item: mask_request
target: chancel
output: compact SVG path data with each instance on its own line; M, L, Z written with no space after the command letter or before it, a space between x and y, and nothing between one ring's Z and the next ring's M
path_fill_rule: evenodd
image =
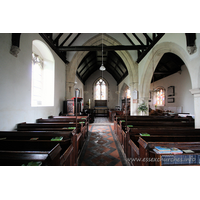
M200 40L200 33L0 33L0 153L0 166L126 166L181 166L200 165L200 58L199 54Z

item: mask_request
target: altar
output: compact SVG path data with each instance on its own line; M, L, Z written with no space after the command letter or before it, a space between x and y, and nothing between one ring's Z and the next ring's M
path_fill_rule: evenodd
M95 104L94 111L95 117L108 117L108 110L109 110L107 106L107 100L95 100Z

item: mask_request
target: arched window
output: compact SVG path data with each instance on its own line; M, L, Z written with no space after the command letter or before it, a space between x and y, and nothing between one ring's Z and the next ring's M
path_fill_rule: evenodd
M31 99L31 106L54 106L54 78L55 62L52 54L48 47L41 41L35 39L32 43L32 78Z
M42 105L42 93L43 83L42 79L43 75L43 59L38 55L34 53L32 53L32 105Z
M156 89L156 105L159 106L165 106L165 89L161 87L160 87Z
M130 89L127 89L127 98L131 98L131 96Z
M95 87L94 92L95 96L95 100L106 100L107 98L107 88L106 83L101 77L96 83L94 89Z

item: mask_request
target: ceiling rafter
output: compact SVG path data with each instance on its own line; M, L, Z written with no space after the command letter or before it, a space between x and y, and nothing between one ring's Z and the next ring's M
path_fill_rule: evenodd
M43 33L39 33L39 34L49 45L55 52L62 60L63 62L67 64L68 63L69 63L66 59L66 57L63 53L58 50L58 49L53 43L52 39L50 39L47 35Z
M134 45L136 46L130 45L116 45L114 46L105 46L103 50L106 51L113 51L130 50L136 50L145 49L149 46L145 45ZM102 47L98 46L70 46L72 47L66 46L61 46L63 47L58 47L58 50L63 51L102 51Z
M90 65L88 65L89 67L87 68L87 67L85 67L81 70L81 72L79 72L80 75L83 72L82 76L84 76L86 72L88 72L88 71L91 68L91 66L93 66L94 64L96 64L96 60L95 59L90 60L90 62L88 64L90 63ZM86 66L87 66L87 65ZM84 71L85 70L85 71Z
M84 82L85 84L85 82L90 75L94 73L95 71L99 70L99 65L98 67L95 63L93 68L90 67L90 71L89 69L88 74L89 76L87 77L88 76L84 77L83 76Z
M135 44L133 42L126 33L123 33L132 45L135 46ZM138 49L138 55L142 54L141 53L140 49L139 51ZM143 44L142 43L142 45L143 45Z
M179 71L180 70L175 70L171 71L158 71L153 73L156 75L161 74L162 75L166 75L173 74Z
M121 81L123 81L124 78L128 75L128 71L124 73L124 74L118 82L117 86Z
M65 43L72 35L72 33L70 33L66 38L59 46L60 47L62 47Z
M138 57L136 62L140 62L153 47L163 36L165 34L159 33L153 33L150 35L146 33L142 33L143 37L139 37L138 34L134 33L126 34L128 33L122 33L121 36L125 36L130 43L130 45L126 45L104 46L104 53L107 54L103 57L105 64L107 65L106 70L110 72L118 83L126 77L128 73L128 71L125 65L116 52L117 51L122 51L126 50L129 51L136 50L138 53ZM96 46L76 46L76 42L81 33L65 33L65 38L63 33L58 33L53 41L53 33L43 33L45 34L40 34L43 38L55 52L65 63L69 63L66 56L67 51L89 51L89 57L84 57L79 66L79 73L77 69L78 78L84 83L90 75L90 74L99 69L103 58L98 58L98 52L102 51L102 45ZM165 70L162 64L163 68L161 71ZM158 77L162 75L157 74ZM168 70L171 71L173 70Z
M81 33L78 33L76 36L68 46L71 46L78 37L79 37Z
M116 71L113 73L113 70L112 73L113 75L117 75L118 77L121 77L121 75L119 73L115 68L115 67L110 64L110 63L107 63L107 66L110 66L110 68L107 69L113 68ZM118 79L116 79L116 82ZM124 73L122 72L122 74ZM118 74L118 75L117 74Z
M144 44L140 39L135 33L132 33L132 34L138 41L141 45L145 45Z
M79 73L81 73L86 66L97 57L93 54L95 53L88 53L85 58L84 61L83 59L78 68L78 69L82 66L83 66Z
M157 36L147 48L138 58L137 61L138 64L146 55L153 47L165 34L166 33L159 33Z
M83 78L86 74L86 71L89 76L90 73L89 72L92 67L96 65L96 62L95 62L91 65L83 72L82 76Z
M152 44L152 39L149 37L147 33L143 33L144 37L145 36L147 43L148 46L151 42Z
M63 34L64 33L59 33L57 37L53 40L53 44L57 44L55 45L58 46L58 43L60 38Z
M160 65L166 68L167 72L168 71L170 70L168 66L163 62L159 62Z
M133 43L133 42L126 33L123 33L130 43L134 46L136 45Z
M117 64L118 67L118 63L117 63L113 60L113 55L111 53L112 56L109 56L110 59L116 64ZM123 75L123 73L124 73L120 67L119 68ZM126 69L126 67L124 65L123 67ZM120 62L120 59L117 60Z

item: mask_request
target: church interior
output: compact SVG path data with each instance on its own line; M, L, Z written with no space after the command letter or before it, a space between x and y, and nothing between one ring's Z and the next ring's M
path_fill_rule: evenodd
M0 52L1 59L0 89L1 97L0 114L2 153L1 165L8 166L28 165L97 166L163 166L200 165L200 149L198 137L200 125L200 88L199 76L200 72L199 64L200 58L199 54L200 34L196 33L1 33L0 38L1 45ZM184 159L186 155L185 150L191 150L191 154L187 154L188 161L177 162L175 157L180 157L177 151L172 155L165 161L163 153L171 153L173 147L181 151ZM16 152L35 150L40 152L47 151L42 159L39 155L17 154ZM53 160L50 153L54 147L58 155ZM160 152L157 148L164 147L169 149ZM195 157L195 162L191 161L191 156ZM9 151L16 153L11 155ZM5 150L8 154L5 157Z
M200 54L200 33L195 33L0 33L0 117L0 166L66 166L75 167L71 172L76 173L77 167L81 168L81 176L85 167L98 166L113 166L112 170L127 166L132 169L142 166L184 167L200 165Z
M120 199L147 199L151 200L170 199L197 199L199 190L198 186L200 158L200 142L199 138L200 124L200 51L199 8L196 1L183 2L177 1L94 1L30 1L1 1L0 63L0 142L1 198L5 200L18 199L22 200L33 199L95 199L101 200Z
M0 146L1 196L3 200L18 199L24 200L31 199L61 199L66 198L79 199L153 199L197 199L199 169L200 163L200 34L198 29L199 9L193 1L188 2L170 1L166 2L154 1L103 1L99 2L83 1L38 1L29 2L19 1L2 1L1 18L0 45Z

